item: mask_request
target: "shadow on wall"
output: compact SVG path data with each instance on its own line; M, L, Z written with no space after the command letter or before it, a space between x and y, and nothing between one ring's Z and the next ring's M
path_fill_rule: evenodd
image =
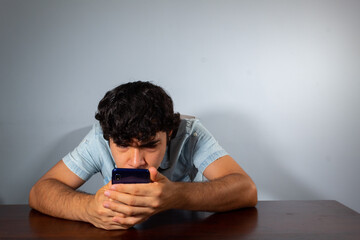
M81 141L88 133L91 130L92 126L87 126L89 127L84 127L71 132L67 134L53 145L44 156L37 164L39 168L36 171L35 175L38 179L44 174L68 153L74 150L78 146ZM103 182L102 177L100 173L96 174L83 185L79 189L79 190L91 193L95 193L99 188L103 186ZM34 183L38 180L36 179L33 183Z
M234 112L220 111L218 112L206 112L197 116L205 126L215 137L219 142L228 152L244 169L252 178L256 184L258 189L258 196L260 200L281 200L304 199L317 199L321 198L316 191L309 186L303 183L302 179L298 179L291 175L290 171L281 162L276 153L276 149L270 149L265 141L262 137L263 135L253 120Z

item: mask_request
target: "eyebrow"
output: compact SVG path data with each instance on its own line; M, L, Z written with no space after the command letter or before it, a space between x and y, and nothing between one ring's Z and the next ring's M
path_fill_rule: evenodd
M159 140L152 140L154 141L150 141L146 143L141 144L137 147L144 148L150 148L155 146L161 141Z

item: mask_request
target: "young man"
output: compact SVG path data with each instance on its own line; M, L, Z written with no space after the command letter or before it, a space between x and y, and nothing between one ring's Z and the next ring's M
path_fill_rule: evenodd
M182 209L208 211L225 211L237 208L255 206L257 202L257 192L255 184L245 172L223 149L197 119L180 119L179 113L174 113L172 100L162 88L148 82L139 81L121 85L108 92L100 102L95 116L98 121L77 148L68 154L43 176L31 189L29 199L30 206L46 214L67 219L85 221L103 229L127 229L159 212L170 209ZM149 169L152 183L147 184L111 184L111 174L114 167L123 168L138 168ZM96 172L101 172L106 184L93 195L75 191Z

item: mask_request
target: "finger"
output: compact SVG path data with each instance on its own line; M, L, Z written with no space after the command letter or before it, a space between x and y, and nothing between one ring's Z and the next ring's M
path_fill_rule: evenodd
M160 182L166 180L167 180L167 178L159 172L158 172L156 168L152 167L149 168L151 181L155 183L156 182Z
M143 222L149 218L151 216L149 215L142 215L144 216L128 217L123 218L119 217L114 217L113 220L115 222L121 225L121 226L125 226L129 228L139 223Z
M112 217L116 216L117 212L112 211L110 208L104 206L100 209L99 209L97 213L99 215L96 217L100 218L103 218Z
M117 205L112 201L104 201L103 206L108 212L109 210L109 214L105 215L107 217L111 217L111 218L117 215L119 215L123 217L127 216L126 215L119 211L116 211L116 209L117 208L113 207ZM119 202L118 204L120 204Z
M115 224L111 224L106 226L100 227L106 230L125 230L129 228L128 226L124 226L117 223Z
M121 204L125 204L129 206L148 207L152 207L152 202L154 201L154 197L150 196L140 196L123 193L121 193L116 191L112 191L108 190L106 194L109 198L113 200L108 202L106 200L104 203L108 204L106 205L113 204L115 205L119 203Z
M95 226L103 229L110 230L125 230L129 228L129 226L122 225L117 222L114 221L112 217L111 220L109 223L103 223L95 224Z
M114 217L127 217L131 216L148 215L153 213L154 211L154 209L150 207L143 207L131 206L124 204L111 202L107 206L107 208L117 213Z
M150 173L150 178L152 182L157 182L157 180L158 172L156 168L152 167L151 167L148 169Z
M103 210L103 212L101 216L106 217L112 217L116 216L117 213L108 208L103 208L106 210Z
M115 184L111 186L110 190L114 190L121 193L125 193L138 196L144 196L153 195L151 194L154 190L155 183L149 183L147 184Z

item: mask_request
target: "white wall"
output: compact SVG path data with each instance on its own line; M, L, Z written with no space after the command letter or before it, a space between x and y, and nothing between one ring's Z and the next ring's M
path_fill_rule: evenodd
M253 178L259 189L259 199L334 199L360 212L359 172L360 168L360 96L360 1L221 1L55 1L28 1L0 0L0 189L0 204L27 203L28 190L40 176L78 144L93 122L97 104L106 91L124 82L136 80L149 80L164 87L174 99L176 110L182 113L197 115L220 142ZM94 191L102 184L98 175L84 189Z

